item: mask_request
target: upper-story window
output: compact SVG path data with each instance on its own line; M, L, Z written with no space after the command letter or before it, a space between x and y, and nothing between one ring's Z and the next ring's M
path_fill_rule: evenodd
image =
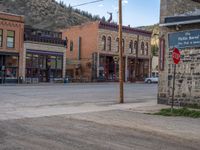
M144 52L145 46L143 41L141 44L141 54L144 55Z
M116 38L116 43L117 47L116 45L116 51L119 52L119 38Z
M146 43L145 48L145 55L148 55L149 46L147 41Z
M138 42L136 40L134 43L134 52L135 54L138 49Z
M0 47L4 46L3 45L3 30L0 30Z
M110 35L108 38L108 51L111 51L111 47L112 41Z
M122 39L122 49L124 53L125 47L125 41L126 40Z
M70 41L70 52L74 51L73 50L73 41Z
M129 44L129 52L130 54L133 53L133 41L131 40Z
M7 31L7 47L10 48L14 48L15 46L15 31Z
M105 51L106 51L106 37L104 36L102 36L102 50Z

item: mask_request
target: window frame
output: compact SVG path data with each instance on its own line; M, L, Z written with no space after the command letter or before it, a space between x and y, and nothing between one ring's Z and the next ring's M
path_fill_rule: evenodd
M144 55L145 46L144 42L141 42L141 55Z
M70 42L70 52L73 52L74 46L74 44L72 40Z
M112 39L110 35L107 40L108 42L108 51L112 51Z
M7 30L7 44L7 48L15 48L15 31L13 30ZM12 42L8 42L8 38L13 38L13 42L12 43L13 43L12 47L9 47L8 43L10 43ZM8 34L9 32L13 32L13 36L9 36Z
M2 49L3 45L3 32L4 34L3 29L0 29L1 32L0 37L1 37L0 46Z
M106 36L104 34L101 39L102 44L101 42L102 46L102 51L106 51Z

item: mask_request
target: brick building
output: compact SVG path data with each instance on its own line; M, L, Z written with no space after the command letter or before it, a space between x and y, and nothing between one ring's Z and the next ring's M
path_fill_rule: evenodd
M18 78L24 74L23 66L24 66L23 62L24 56L24 47L23 43L24 31L24 20L23 16L19 16L17 15L0 12L0 83L18 82Z
M109 23L105 23L97 21L88 23L82 25L69 28L63 31L63 38L67 37L69 45L67 49L67 74L73 78L78 80L95 81L101 80L104 81L117 81L119 72L118 57L119 50L118 27L117 25ZM126 81L132 81L143 80L143 78L149 76L151 67L150 58L151 52L150 48L151 36L151 32L150 32L123 26L123 40L124 62L125 70L124 75Z
M56 32L38 29L34 29L30 27L26 26L25 28L24 37L24 55L26 55L25 59L23 60L25 65L24 69L24 73L23 76L25 80L24 81L28 83L49 82L54 82L61 81L65 78L66 66L66 40L62 40L62 33L60 32Z
M172 58L172 52L175 47L179 49L182 55L181 61L177 66L177 71L175 79L175 101L176 105L192 105L196 104L200 105L200 1L196 0L161 0L161 4L160 29L160 52L159 56L160 60L159 62L160 76L158 98L158 103L170 104L172 97L172 88L173 74L174 66Z

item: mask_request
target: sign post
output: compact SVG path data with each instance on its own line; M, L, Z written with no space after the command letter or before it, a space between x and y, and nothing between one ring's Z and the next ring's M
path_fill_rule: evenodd
M173 60L174 64L174 70L173 81L172 96L171 113L173 111L174 103L174 98L175 84L176 70L176 66L180 61L181 55L178 49L176 48L174 48L172 55Z

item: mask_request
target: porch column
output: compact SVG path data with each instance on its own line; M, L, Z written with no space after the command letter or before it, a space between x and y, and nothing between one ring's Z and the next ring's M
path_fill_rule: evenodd
M128 80L128 56L125 56L125 82L129 81Z
M96 66L97 70L97 78L99 78L99 74L100 62L100 55L101 54L97 53L97 68Z
M63 78L67 77L66 76L66 50L64 50L63 57Z

